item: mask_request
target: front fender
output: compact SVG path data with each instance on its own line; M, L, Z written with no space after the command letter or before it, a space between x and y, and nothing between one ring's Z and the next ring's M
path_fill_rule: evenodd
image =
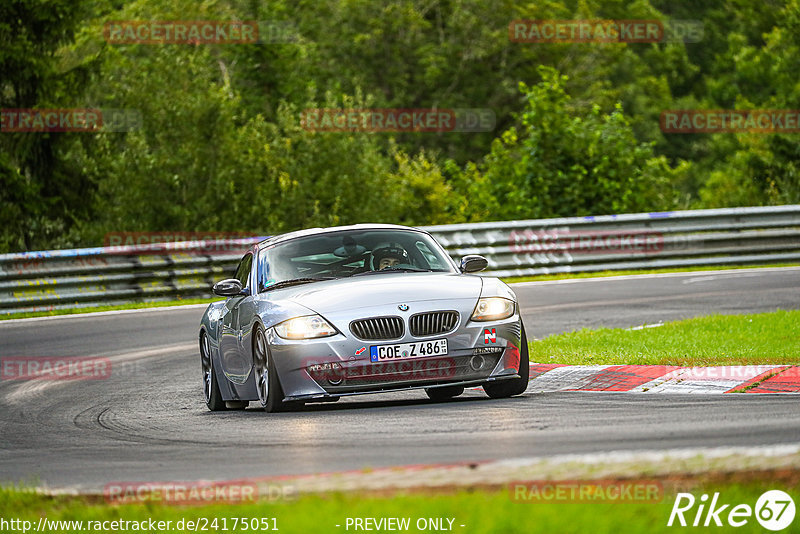
M494 296L507 298L518 302L518 300L512 289L505 283L498 278L490 277L483 277L483 285L481 293L481 297L494 297Z

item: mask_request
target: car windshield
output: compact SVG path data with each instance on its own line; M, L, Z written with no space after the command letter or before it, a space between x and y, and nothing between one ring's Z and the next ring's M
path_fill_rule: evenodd
M410 272L457 272L449 257L437 242L427 234L411 230L393 229L366 229L362 230L346 230L294 238L277 244L264 246L259 253L257 274L258 292L268 290L272 287L285 287L293 281L300 283L326 279L350 277L368 273Z

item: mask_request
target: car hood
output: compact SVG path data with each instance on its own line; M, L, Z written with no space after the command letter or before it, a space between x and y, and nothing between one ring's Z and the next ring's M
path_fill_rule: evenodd
M477 301L481 293L482 283L481 277L474 275L435 273L383 273L336 280L316 282L298 286L264 292L258 297L277 302L288 300L321 314L391 304L440 300L469 299Z

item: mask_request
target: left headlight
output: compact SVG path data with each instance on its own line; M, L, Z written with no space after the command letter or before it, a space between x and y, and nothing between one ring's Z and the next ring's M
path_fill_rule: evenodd
M332 336L336 334L337 330L319 315L309 315L290 319L282 322L275 326L276 333L282 338L292 340L308 339Z
M480 298L470 319L474 321L492 321L505 319L513 315L515 308L515 302L509 299L498 297Z

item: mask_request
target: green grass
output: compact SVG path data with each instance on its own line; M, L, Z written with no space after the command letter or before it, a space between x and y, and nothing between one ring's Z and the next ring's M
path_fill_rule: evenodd
M152 302L137 302L121 305L75 308L34 312L18 313L0 314L0 320L66 315L107 311L165 307L174 306L198 304L207 304L220 299L218 296L214 298L199 298Z
M800 311L778 311L770 313L746 315L716 315L666 323L662 326L637 330L603 328L594 330L584 329L579 331L550 336L542 340L530 343L530 357L533 362L582 365L591 364L638 364L695 366L718 365L785 364L800 364Z
M265 502L226 505L220 504L197 507L151 505L111 505L78 497L50 497L8 489L0 490L0 517L4 519L19 519L31 521L35 527L41 515L50 520L100 521L122 519L129 521L153 519L172 522L172 528L166 532L193 531L188 529L178 530L173 527L180 520L217 519L218 530L209 528L204 532L221 532L223 518L227 519L228 531L233 532L233 518L270 518L275 518L279 532L286 534L342 533L356 531L345 527L347 517L395 517L412 519L408 532L418 532L415 526L417 518L454 518L452 532L485 534L518 533L587 533L608 534L621 532L642 533L672 532L685 529L666 526L676 495L669 489L660 502L542 502L513 500L511 490L504 488L491 490L480 489L441 493L424 493L375 496L354 493L307 496L288 502ZM780 489L787 492L798 502L799 495L795 476L792 482L759 481L710 483L705 482L690 491L698 498L704 493L720 492L720 503L747 504L754 507L759 496L768 489ZM714 527L715 532L764 532L753 516L742 528ZM685 516L691 523L698 504ZM52 532L76 532L75 528L63 528ZM237 528L236 532L256 532Z
M724 270L734 270L756 268L794 267L800 265L796 263L788 263L784 264L744 265L718 266L711 266L676 268L629 270L606 271L592 272L566 273L549 274L521 277L505 277L501 279L507 283L517 283L533 281L544 281L570 279L576 279L620 276L667 273L698 272Z

